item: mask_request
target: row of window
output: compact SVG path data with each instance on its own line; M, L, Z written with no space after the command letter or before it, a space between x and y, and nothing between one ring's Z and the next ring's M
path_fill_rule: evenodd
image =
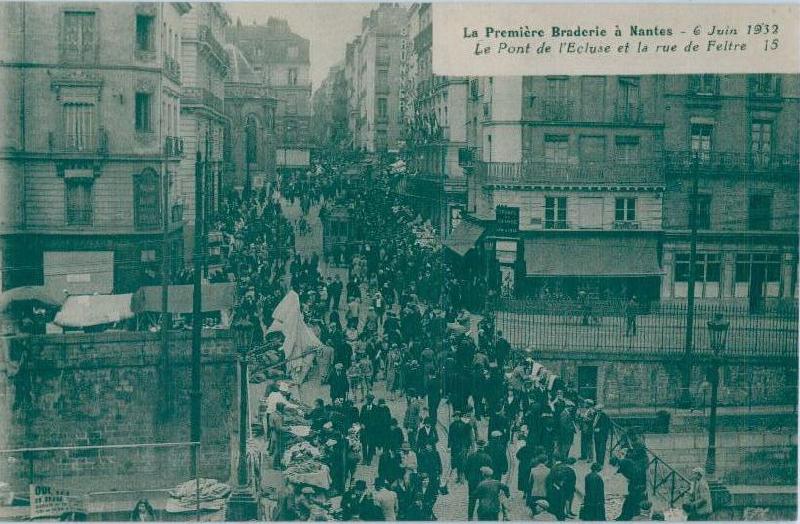
M569 163L569 135L561 135L545 134L544 139L544 160L549 163ZM579 157L582 162L606 161L606 137L581 135L578 141L578 149ZM615 160L622 163L636 164L641 162L639 136L616 135L615 140Z
M545 197L544 229L569 229L567 218L567 207L568 197L560 196ZM602 227L602 198L581 198L582 227ZM614 217L615 223L626 224L634 224L636 220L636 198L629 197L615 198L615 212Z
M767 168L770 164L771 157L773 150L773 122L766 120L753 120L750 126L750 156L753 166L757 168ZM713 148L714 125L706 123L692 123L690 130L690 147L694 157L701 162L707 162L711 160Z
M772 196L764 194L754 194L749 196L747 226L749 230L765 231L771 229L772 215ZM564 196L545 197L545 206L544 229L568 229L567 216L568 197ZM615 223L624 224L631 224L637 221L636 198L630 197L615 198ZM711 229L711 194L698 194L696 221L698 229ZM602 201L603 199L581 198L580 213L582 220L588 220L583 226L590 227L599 227L602 223L600 219L588 217L599 213L594 210L598 207L590 204L592 200ZM602 202L598 211L602 212Z
M91 11L69 11L64 13L62 40L61 45L64 59L71 62L84 63L92 63L96 60L97 40L96 13ZM135 19L135 51L140 52L151 53L155 51L156 29L155 23L156 17L148 14L136 14ZM174 30L164 22L163 27L165 43L164 53L171 57L176 58L180 53L180 36L178 30Z
M161 222L161 195L160 182L161 178L153 169L147 169L143 173L135 175L133 184L134 196L133 203L134 221L136 228L151 228L158 227ZM78 226L88 226L93 224L93 194L94 178L66 178L65 183L65 199L66 221L67 225Z
M733 294L737 297L747 297L755 295L762 297L780 297L781 279L781 255L774 253L736 253L733 271ZM699 298L719 298L722 279L722 270L721 255L717 253L697 253L695 261L695 296ZM690 277L690 255L686 253L676 253L673 276L674 288L676 296L685 296L687 283Z

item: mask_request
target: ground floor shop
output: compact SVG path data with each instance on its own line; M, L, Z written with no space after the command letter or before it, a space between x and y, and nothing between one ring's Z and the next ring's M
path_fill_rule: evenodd
M780 238L762 239L745 237L741 239L701 238L697 246L694 295L696 299L709 302L735 303L748 306L754 310L796 300L798 296L798 283L797 274L798 266L796 236L793 240ZM661 284L661 298L665 300L685 300L688 295L690 264L690 246L687 239L668 237L664 240L663 261L664 275Z
M34 234L18 235L6 239L2 263L7 270L4 275L5 289L26 285L42 285L71 294L105 294L133 292L141 286L160 282L160 278L163 244L161 232L151 234L112 235L60 235ZM168 239L170 271L174 274L183 267L183 244L182 227L171 231Z

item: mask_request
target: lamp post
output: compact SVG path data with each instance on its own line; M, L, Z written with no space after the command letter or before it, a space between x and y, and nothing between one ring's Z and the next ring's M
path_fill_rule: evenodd
M709 330L711 347L713 351L711 378L711 403L708 432L708 443L706 465L705 464L706 473L710 476L714 475L716 468L716 419L719 377L720 359L721 353L725 350L727 334L729 327L729 322L723 319L722 315L717 313L707 324Z
M257 502L253 491L249 486L249 478L247 460L247 439L249 431L248 389L247 366L248 353L252 345L255 333L254 325L248 320L239 318L231 326L234 341L238 353L239 369L239 395L240 399L239 410L239 440L237 480L238 485L229 498L226 519L230 521L242 521L255 520L257 516Z

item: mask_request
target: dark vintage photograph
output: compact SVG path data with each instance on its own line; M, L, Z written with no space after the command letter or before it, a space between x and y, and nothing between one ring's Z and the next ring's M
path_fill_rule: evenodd
M432 67L435 5L423 3L3 2L0 9L0 520L93 521L793 521L797 518L798 340L798 209L800 74L734 74L594 76L439 76Z

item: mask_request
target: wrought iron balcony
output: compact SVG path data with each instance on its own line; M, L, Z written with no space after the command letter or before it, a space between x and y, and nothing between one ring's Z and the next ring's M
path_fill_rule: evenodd
M639 103L640 104L616 104L615 106L614 121L618 123L638 124L644 120L643 116L644 116L643 104Z
M556 163L528 160L521 162L476 162L477 174L482 184L557 186L620 186L663 187L665 183L663 172L663 162L656 158L651 161L635 163L627 163L617 160L611 160L599 162L571 163Z
M205 45L205 50L213 56L224 69L228 69L230 66L230 57L223 47L214 36L211 28L205 25L200 25L198 28L198 41Z
M689 75L688 93L689 95L701 97L710 97L719 96L720 92L720 76L713 74L703 74L699 75Z
M224 114L224 109L223 100L205 88L193 87L184 87L182 90L181 102L182 106L205 106L221 114Z
M181 69L180 64L177 60L170 56L165 53L163 56L163 72L165 76L176 83L181 83Z
M615 220L613 224L613 228L619 230L637 230L640 228L640 224L638 221L626 220Z
M796 176L800 168L800 161L797 154L775 154L716 152L711 151L699 153L688 151L666 151L664 155L664 166L666 175L691 175L696 172L700 174L743 175L753 173L769 175Z
M184 150L184 142L182 137L167 136L165 139L165 152L166 156L171 157L182 157Z
M574 103L570 100L559 98L546 98L541 100L540 111L540 119L547 121L569 121L572 117Z
M102 127L96 132L70 133L64 133L53 131L48 133L48 149L50 153L66 153L96 155L104 155L108 153L108 136L106 130Z
M751 99L780 99L781 95L781 77L773 74L756 74L748 77L748 94Z

